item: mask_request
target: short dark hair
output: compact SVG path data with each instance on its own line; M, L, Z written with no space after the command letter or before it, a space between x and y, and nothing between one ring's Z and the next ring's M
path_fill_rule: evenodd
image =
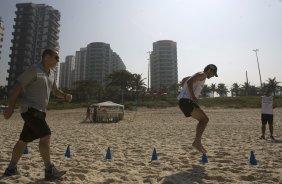
M57 53L57 50L53 49L45 49L42 54L42 58L43 58L47 55L53 56L52 55Z
M217 69L216 65L212 64L207 65L204 69L204 72L208 71L210 69L214 71L216 77L218 77L217 73Z

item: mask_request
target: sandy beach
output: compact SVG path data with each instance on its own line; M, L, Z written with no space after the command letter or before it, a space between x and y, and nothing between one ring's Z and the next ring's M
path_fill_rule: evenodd
M68 171L61 181L53 182L44 182L44 166L38 151L38 140L28 144L29 152L28 157L23 157L19 163L18 168L21 175L5 178L1 177L0 184L5 183L30 183L85 183L102 184L117 183L140 184L144 183L157 184L224 183L282 183L282 108L274 109L274 135L278 141L270 141L268 126L266 133L267 140L259 140L261 132L260 109L228 109L208 108L204 109L210 119L208 126L203 137L203 144L208 151L208 163L204 164L201 161L201 154L191 147L195 134L195 129L197 122L191 118L186 118L176 106L172 108L156 109L139 108L135 111L125 111L124 120L117 123L81 123L85 116L86 109L58 110L51 110L47 112L47 121L52 131L51 154L52 160L58 168ZM12 149L18 138L21 131L23 122L18 111L8 120L4 120L3 116L0 117L0 175L2 175L10 159ZM249 163L250 150L254 150L258 165L254 166ZM70 144L71 158L67 160L64 155L68 144ZM106 158L107 147L110 147L112 160L107 162ZM158 160L151 162L152 152L156 148Z

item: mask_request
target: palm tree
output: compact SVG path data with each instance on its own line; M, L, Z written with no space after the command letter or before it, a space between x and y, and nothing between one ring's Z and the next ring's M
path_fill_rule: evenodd
M208 85L204 85L204 86L201 92L201 97L208 97L209 95L210 92L211 94L211 89Z
M214 93L215 93L217 89L216 88L216 84L214 84L212 83L210 88L213 96L214 98Z
M133 74L132 77L131 90L134 94L135 93L136 100L137 100L140 94L145 93L146 89L146 83L145 85L144 80L147 78L143 78L142 80L142 74Z
M248 91L249 95L252 96L256 96L260 94L260 87L256 87L255 85L250 85Z
M84 80L82 81L76 81L74 87L75 85L74 94L76 95L81 99L89 99L89 97L94 96L96 96L99 101L102 95L103 89L103 88L100 82L91 80Z
M241 86L240 90L245 94L243 95L247 96L249 95L249 89L250 83L248 82L243 82L245 83Z
M236 97L239 96L240 85L237 84L239 83L233 83L232 85L231 92L232 98L234 93Z
M121 96L121 102L123 105L124 101L124 93L127 93L131 87L133 76L131 73L126 70L117 70L119 71L114 71L113 73L108 75L106 78L106 79L108 83L107 88L110 86L112 87L114 86L119 87Z
M274 79L269 78L267 81L269 83L267 84L268 88L270 88L273 92L275 97L276 94L276 90L277 91L279 85L277 84L281 83L276 81L276 77L272 78Z
M142 74L134 74L133 73L132 78L131 88L136 91L140 91L145 89L146 87L146 83L145 85L144 80L147 78L143 78L142 80Z
M217 85L217 87L216 91L219 95L220 97L225 96L227 96L228 91L229 92L226 86L224 85L226 84L221 83Z

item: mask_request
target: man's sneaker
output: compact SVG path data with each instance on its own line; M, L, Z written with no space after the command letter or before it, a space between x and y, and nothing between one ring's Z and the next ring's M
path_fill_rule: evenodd
M45 180L53 180L61 178L66 172L67 171L61 171L57 169L56 169L54 165L51 165L49 169L45 169Z
M6 169L3 175L5 178L5 176L9 176L20 175L20 174L17 169L17 167L13 169L7 169L9 168Z
M270 137L272 140L276 140L275 139L272 134Z

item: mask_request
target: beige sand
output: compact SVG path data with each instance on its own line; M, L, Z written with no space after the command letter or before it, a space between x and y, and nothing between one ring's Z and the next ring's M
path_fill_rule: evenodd
M204 109L210 118L209 124L204 134L203 143L207 150L209 163L201 164L201 154L195 151L191 145L195 135L196 121L191 118L185 118L177 107L164 109L152 109L140 108L136 111L126 111L124 120L117 123L100 123L95 124L81 123L85 116L86 109L48 111L47 120L52 130L52 159L56 166L68 171L60 183L95 183L99 184L120 183L138 184L147 183L181 184L198 183L282 183L282 108L275 109L275 118L274 129L277 142L272 142L269 138L269 132L267 128L267 140L259 140L261 123L260 122L260 109ZM56 183L43 181L43 164L38 152L38 140L29 144L29 158L22 158L18 166L22 176L15 176L8 178L1 178L0 183ZM0 116L0 176L3 173L10 159L11 152L22 128L22 119L17 111L8 122ZM249 165L250 145L253 149L258 162L258 166ZM66 160L64 156L67 144L71 144L71 159ZM105 161L107 146L111 147L112 161ZM153 147L157 150L158 160L151 162Z

